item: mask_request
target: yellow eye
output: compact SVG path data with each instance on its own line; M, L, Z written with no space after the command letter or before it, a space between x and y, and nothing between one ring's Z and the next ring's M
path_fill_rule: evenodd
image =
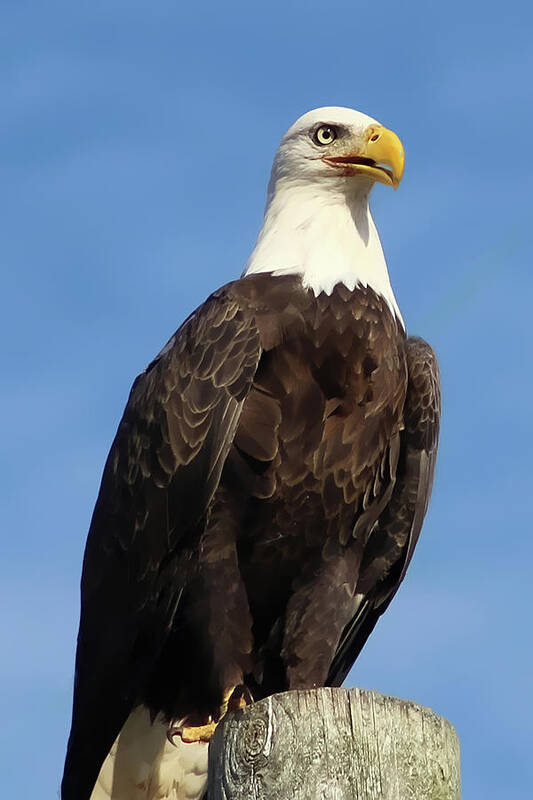
M335 127L331 126L324 125L317 129L314 135L314 142L322 146L331 144L337 137L337 131Z

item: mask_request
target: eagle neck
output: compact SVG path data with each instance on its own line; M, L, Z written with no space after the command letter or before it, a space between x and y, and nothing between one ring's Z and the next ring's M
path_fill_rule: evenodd
M385 258L377 230L369 206L370 185L356 195L348 193L347 184L340 180L338 186L328 186L326 191L320 187L297 184L291 181L278 180L275 187L269 192L263 224L254 249L247 263L244 275L270 271L273 275L299 274L305 287L311 288L316 295L323 292L329 295L337 283L343 283L352 291L358 286L370 287L385 300L403 326L403 321L392 288Z

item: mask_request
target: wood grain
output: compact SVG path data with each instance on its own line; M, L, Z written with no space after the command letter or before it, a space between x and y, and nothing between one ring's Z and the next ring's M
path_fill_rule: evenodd
M460 800L459 740L452 724L429 709L408 701L382 695L372 691L321 688L317 690L287 692L273 696L227 716L218 728L210 747L208 799L216 800Z

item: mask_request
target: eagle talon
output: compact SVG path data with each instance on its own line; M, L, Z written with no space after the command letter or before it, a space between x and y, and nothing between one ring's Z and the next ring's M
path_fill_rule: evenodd
M213 735L219 720L227 713L236 711L245 707L253 701L251 693L245 685L241 684L228 689L225 694L216 722L211 716L203 717L192 714L184 718L177 720L177 724L171 724L166 733L167 739L175 747L175 737L179 736L184 743L209 742Z
M181 728L176 726L172 727L167 729L166 736L171 745L175 747L177 746L175 742L174 741L174 737L181 734L180 733Z
M179 736L184 743L209 742L215 731L217 724L209 717L210 721L202 725L192 725L188 726L183 724L176 726L169 727L167 731L167 740L175 747L174 737Z
M223 707L223 713L232 712L242 709L253 702L253 697L247 686L242 684L236 686L231 692L227 698Z

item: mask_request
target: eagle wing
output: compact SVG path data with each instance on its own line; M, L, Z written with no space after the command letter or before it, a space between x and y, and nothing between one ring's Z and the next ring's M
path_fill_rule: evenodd
M441 405L439 369L435 353L425 341L416 337L409 337L406 343L408 382L404 413L404 428L402 432L400 454L395 485L391 499L370 536L364 553L356 592L356 613L343 632L328 676L327 685L340 687L379 619L390 603L402 582L416 546L431 495L438 441Z
M88 536L82 576L81 618L78 638L72 726L63 778L63 798L83 800L90 796L102 763L138 697L139 689L167 639L187 576L193 550L204 524L208 506L219 483L221 472L261 355L261 347L254 317L232 293L230 284L214 294L186 320L159 355L135 381L104 470L103 477Z

